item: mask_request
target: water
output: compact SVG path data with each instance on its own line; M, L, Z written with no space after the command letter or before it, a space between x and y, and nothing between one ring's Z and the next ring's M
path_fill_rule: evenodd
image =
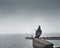
M33 48L32 44L32 40L26 40L25 38L26 36L30 36L31 35L23 34L24 35L20 34L12 34L8 35L0 35L0 48ZM60 40L50 40L50 42L54 43L54 46L60 46ZM52 34L50 35L44 35L46 34L42 35L43 36L52 36ZM55 33L54 35L56 36Z
M14 34L16 35L0 35L0 48L32 48L32 40L26 40L25 37L27 35L18 35Z

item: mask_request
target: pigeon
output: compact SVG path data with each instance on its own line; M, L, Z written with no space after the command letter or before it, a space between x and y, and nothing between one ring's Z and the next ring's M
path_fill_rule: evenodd
M41 36L42 32L41 27L40 29L40 24L38 28L36 31L35 38L39 38Z

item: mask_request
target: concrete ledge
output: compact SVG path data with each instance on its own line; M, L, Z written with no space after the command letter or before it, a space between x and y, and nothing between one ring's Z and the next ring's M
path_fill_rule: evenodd
M53 48L53 43L50 42L43 39L35 38L33 40L33 47L36 48Z

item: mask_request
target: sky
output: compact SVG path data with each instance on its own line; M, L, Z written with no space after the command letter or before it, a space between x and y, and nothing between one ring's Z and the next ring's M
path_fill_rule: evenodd
M20 34L31 33L35 33L35 32L39 25L41 25L42 32L45 33L60 33L60 0L0 0L0 34Z

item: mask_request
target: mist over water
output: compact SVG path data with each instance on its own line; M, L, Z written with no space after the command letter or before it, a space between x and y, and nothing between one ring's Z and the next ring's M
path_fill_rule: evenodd
M32 40L27 40L24 38L28 35L25 34L28 33L26 34L30 33L34 33L34 32L37 28L40 24L41 25L42 31L43 32L42 36L60 36L60 0L0 0L0 34L5 34L3 35L0 35L0 48L32 48ZM60 43L60 40L53 40L55 41L50 41L52 42L56 45L54 46L59 46L60 45L59 41ZM9 35L5 35L6 34L10 34ZM44 33L48 33L49 34L46 34ZM32 36L30 35L29 35L28 36ZM51 33L53 33L55 34L53 34ZM50 33L52 34L50 34L49 33ZM56 34L57 33L59 34ZM17 34L19 35L16 35ZM25 35L22 35L23 34ZM33 35L34 37L34 34Z
M32 48L32 44L31 40L26 40L25 37L29 35L26 35L16 34L10 35L12 34L8 35L0 35L0 48Z
M25 37L33 35L31 34L3 34L5 35L0 35L0 48L33 48L33 47L32 44L33 46L32 40L29 40L25 39ZM53 45L55 46L60 46L60 40L47 40L49 41L55 44ZM43 36L42 34L42 38L44 36L49 36L47 37L52 36L60 36L60 34L44 34Z

